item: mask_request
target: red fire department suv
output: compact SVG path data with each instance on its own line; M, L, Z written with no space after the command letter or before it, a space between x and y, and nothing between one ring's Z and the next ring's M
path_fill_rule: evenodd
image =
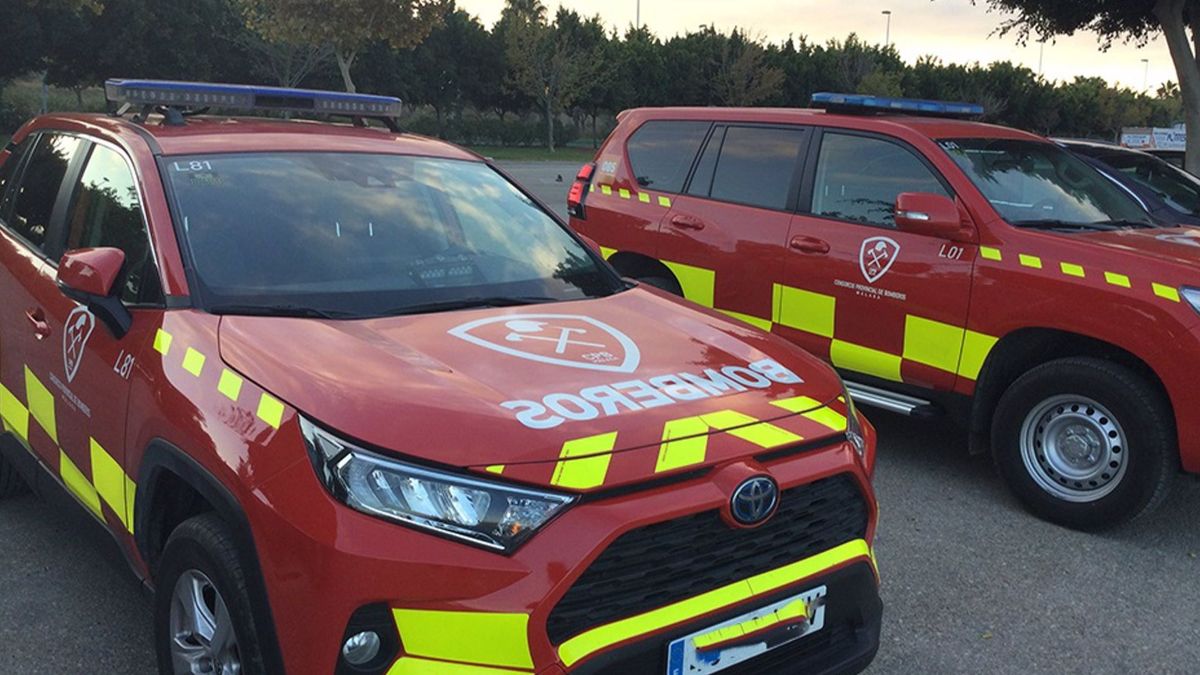
M24 126L0 156L0 450L0 497L30 484L70 494L113 534L135 572L156 589L155 639L161 673L449 674L858 672L877 648L881 612L872 552L876 510L870 484L875 438L829 367L785 341L654 290L628 284L541 205L477 156L444 143L364 125L362 120L395 114L395 99L218 85L109 81L116 115L45 115ZM356 125L191 116L192 109L208 107L313 111L352 116Z
M1199 229L1153 227L1141 206L1120 186L1044 138L1007 128L943 117L982 112L972 105L825 94L815 97L825 110L715 109L641 109L621 114L618 127L572 187L568 203L573 228L598 242L615 269L790 340L841 368L857 401L920 416L949 412L969 425L972 449L992 451L1002 476L1027 507L1041 516L1073 527L1098 528L1131 519L1159 502L1177 471L1200 472L1200 417L1186 413L1200 405L1200 327Z

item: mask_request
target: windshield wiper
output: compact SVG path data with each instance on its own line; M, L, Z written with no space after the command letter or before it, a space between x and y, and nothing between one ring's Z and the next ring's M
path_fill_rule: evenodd
M1155 228L1159 225L1145 221L1122 219L1115 219L1092 223L1095 225L1101 224L1114 226L1118 229L1140 229Z
M556 298L537 296L489 296L487 297L472 297L441 301L408 305L377 313L372 316L385 316L430 313L485 307L509 307L558 302Z
M228 304L214 306L209 308L210 313L222 315L238 315L288 317L313 318L328 319L332 320L349 318L357 316L350 312L335 310L327 310L304 306L288 304L272 305L247 305Z
M1146 223L1137 221L1117 220L1090 222L1073 222L1054 219L1017 220L1011 223L1015 226L1026 228L1052 230L1095 230L1108 231L1128 229L1135 227L1151 227Z

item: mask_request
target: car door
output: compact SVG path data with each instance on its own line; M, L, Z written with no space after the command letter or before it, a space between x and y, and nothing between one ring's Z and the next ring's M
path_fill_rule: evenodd
M50 333L47 339L37 341L28 353L29 369L48 386L53 398L59 473L65 485L97 516L107 520L114 530L132 530L132 485L124 469L124 437L130 375L139 350L146 344L155 322L145 315L161 303L161 293L132 163L118 148L96 141L83 141L77 169L67 175L68 186L61 192L60 215L45 248L55 262L66 249L114 247L125 252L125 262L116 292L134 316L129 332L117 335L88 307L67 297L56 285L54 274L39 274L30 288L33 303L43 314Z
M837 368L883 380L939 389L952 389L959 369L970 291L974 245L898 230L892 216L897 195L906 192L922 192L954 197L948 183L915 149L898 139L865 133L827 129L819 132L807 164L800 209L790 225L787 260L781 267L781 286L777 291L779 331L816 354L825 355Z
M699 304L716 309L770 331L773 315L773 283L779 267L797 193L798 177L810 130L799 125L716 124L696 165L685 192L676 197L662 225L663 236L659 256L679 280L684 296Z

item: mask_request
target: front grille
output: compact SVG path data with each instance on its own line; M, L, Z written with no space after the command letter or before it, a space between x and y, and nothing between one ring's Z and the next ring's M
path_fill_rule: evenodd
M765 525L749 531L729 527L714 510L644 527L624 534L611 544L572 586L551 612L547 624L548 636L555 645L590 628L676 602L788 564L864 536L868 525L867 505L854 479L846 473L783 491L777 513Z

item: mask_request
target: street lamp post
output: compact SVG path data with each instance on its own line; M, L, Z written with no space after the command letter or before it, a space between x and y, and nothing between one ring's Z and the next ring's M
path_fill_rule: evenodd
M1149 58L1142 58L1141 61L1144 66L1143 88L1142 89L1145 93L1148 89L1148 76Z
M635 27L639 29L641 28L640 15L640 0L636 1L635 26Z
M886 17L885 38L885 48L890 46L890 24L892 12L891 10L883 10L881 13Z

